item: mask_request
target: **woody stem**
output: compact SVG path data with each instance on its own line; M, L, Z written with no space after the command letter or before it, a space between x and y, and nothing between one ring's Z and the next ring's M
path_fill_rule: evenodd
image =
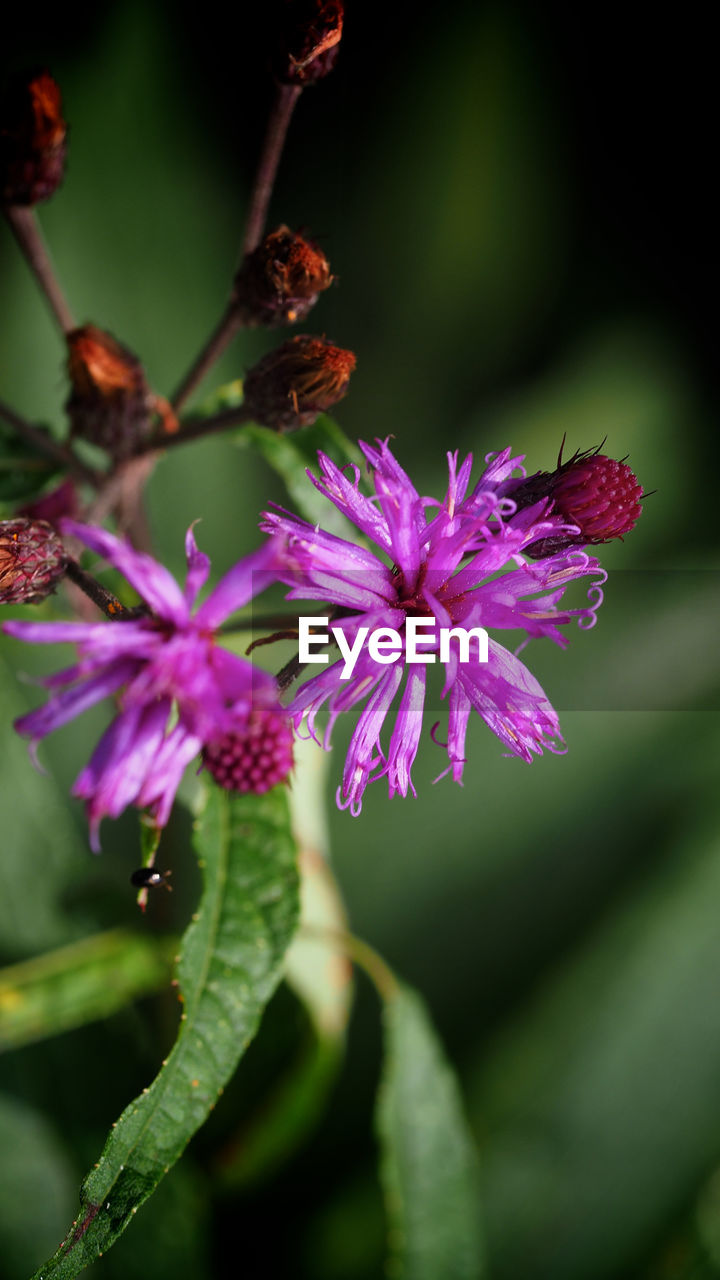
M242 248L243 257L256 248L262 238L277 171L293 110L302 91L302 86L278 86L270 115L251 195L249 210ZM243 323L233 294L230 298L220 319L171 399L172 408L177 412L182 408L210 369L222 355Z
M216 432L253 421L252 415L243 404L219 412L206 418L191 419L180 426L177 432L154 437L141 444L134 455L136 457L162 453L167 449Z
M84 571L72 557L68 557L66 565L66 576L81 589L88 598L109 618L115 621L128 619L147 614L147 609L144 605L136 609L128 609L110 592Z
M257 247L263 235L274 184L291 117L302 90L302 85L277 85L258 166L255 177L243 244L243 255L248 254Z
M241 325L241 318L238 313L234 297L231 297L218 323L175 392L171 400L172 407L177 413L186 402L212 366L222 355Z
M14 429L17 435L24 440L41 455L46 457L62 467L77 480L97 487L102 481L102 475L85 466L77 457L72 449L64 445L45 432L28 422L9 406L0 400L0 417L4 418Z
M21 206L7 206L4 211L14 236L59 325L65 334L76 328L76 323L56 276L34 209Z

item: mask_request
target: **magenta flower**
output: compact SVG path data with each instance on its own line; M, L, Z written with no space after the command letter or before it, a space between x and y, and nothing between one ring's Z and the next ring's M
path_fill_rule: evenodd
M426 664L407 662L408 619L434 619L438 628L524 629L528 639L545 636L564 647L568 641L562 630L574 616L584 626L593 625L605 576L597 561L577 546L529 563L522 553L537 540L579 530L554 512L548 498L521 509L503 491L522 459L510 457L510 449L493 458L470 494L471 455L458 467L458 454L449 454L449 486L442 502L420 496L384 441L374 447L360 442L376 489L371 498L360 492L358 470L351 479L323 454L319 455L320 477L310 480L376 547L354 544L282 511L265 513L262 529L285 539L284 565L277 576L292 588L287 598L324 602L323 614L351 647L363 628L390 628L399 633L402 646L396 661L377 661L364 646L349 677L344 657L311 676L297 691L287 710L298 730L306 714L308 733L328 748L337 716L362 705L347 756L337 803L357 815L367 783L387 776L390 795L414 791L410 773L420 740L426 689ZM434 725L430 736L445 749L454 781L462 782L469 712L475 710L512 753L530 762L536 752L565 750L557 715L537 681L516 655L489 638L487 662L481 661L477 645L463 660L457 640L452 639L444 662L447 705L446 743L439 743ZM590 575L600 575L588 592L589 606L575 610L558 607L569 582ZM330 714L325 734L319 735L315 721L325 703ZM429 655L438 655L437 638L423 650ZM381 734L393 710L394 717L383 745Z
M261 710L265 721L288 721L278 702L275 679L217 645L216 630L227 617L275 579L276 548L269 542L233 567L193 615L192 607L209 574L210 559L198 549L191 529L185 538L188 570L184 592L164 567L103 530L65 521L62 532L76 537L120 571L140 595L148 615L97 623L8 621L2 628L7 634L34 643L71 642L77 646L79 662L43 681L54 692L44 706L17 719L15 729L32 739L32 745L103 698L115 694L120 708L73 787L73 794L85 800L93 849L99 849L99 824L105 816L116 817L130 804L149 811L157 828L166 825L185 767L206 747L239 740ZM250 766L257 770L246 786L237 774L238 790L263 790L256 751Z

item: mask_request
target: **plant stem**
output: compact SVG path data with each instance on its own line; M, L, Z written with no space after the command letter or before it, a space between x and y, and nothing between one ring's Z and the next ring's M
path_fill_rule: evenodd
M243 255L247 254L256 248L263 235L274 184L291 117L302 90L302 86L278 84L267 127L253 188L243 244Z
M236 307L235 300L231 297L220 320L175 392L171 400L171 407L178 413L214 363L219 359L240 327L241 321Z
M71 448L57 441L51 436L28 422L2 401L0 401L0 415L13 427L17 434L41 454L62 466L77 480L98 487L101 483L103 478L101 474L89 468L78 459Z
M131 619L135 617L147 615L147 607L143 605L136 608L127 608L110 592L84 571L73 558L69 556L66 567L66 574L69 579L78 586L89 599L109 618L114 621Z
M135 453L136 458L154 454L158 456L168 448L224 430L232 426L242 425L254 420L245 405L241 405L223 410L214 415L204 418L192 419L181 425L177 432L153 437L139 446Z
M372 982L381 998L386 1003L398 995L399 985L396 976L376 950L354 935L344 931L306 924L300 926L298 933L299 938L322 942L341 951L365 972Z
M278 84L254 181L242 249L243 257L256 248L262 237L276 175L292 113L302 90L302 86L283 86ZM222 355L242 324L242 319L238 312L235 298L232 294L221 317L210 336L176 390L171 400L172 408L177 412L183 407L212 366Z
M6 217L17 242L47 301L61 329L66 333L76 328L76 323L56 276L34 209L21 206L7 206L5 210Z

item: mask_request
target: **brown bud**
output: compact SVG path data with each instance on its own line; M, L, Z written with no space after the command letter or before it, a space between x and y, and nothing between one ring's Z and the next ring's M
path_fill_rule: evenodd
M44 521L38 521L22 518L0 521L0 604L30 603L40 601L50 594L65 571L67 557L61 541L52 526Z
M0 193L3 204L30 206L49 199L63 179L66 154L66 125L61 113L61 97L59 88L48 72L43 72L31 78L16 82L5 96L0 113Z
M255 250L246 256L235 280L235 300L244 326L264 325L270 327L294 323L305 318L317 300L319 293L328 288L332 281L328 260L316 245L283 225L268 235Z
M335 63L342 34L344 10L342 0L286 0L280 38L273 69L276 77L281 83L304 86L316 82L331 71Z
M109 334L90 323L67 334L69 351L68 370L72 386L71 394L65 406L70 418L72 434L86 439L104 448L116 459L127 458L151 432L151 419L154 412L159 414L167 431L176 429L177 423L167 403L151 391L142 364L136 356Z
M352 352L333 346L324 339L300 334L266 355L248 374L244 384L244 405L257 422L279 431L290 431L312 424L321 413L326 411L346 395L350 376L356 364L356 357Z

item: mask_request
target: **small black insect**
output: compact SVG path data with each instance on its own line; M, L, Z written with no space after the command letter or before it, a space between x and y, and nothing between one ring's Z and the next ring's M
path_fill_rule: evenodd
M130 878L131 884L138 888L154 888L163 886L171 891L171 885L167 882L172 873L170 870L166 871L160 871L153 867L143 867L133 872Z

